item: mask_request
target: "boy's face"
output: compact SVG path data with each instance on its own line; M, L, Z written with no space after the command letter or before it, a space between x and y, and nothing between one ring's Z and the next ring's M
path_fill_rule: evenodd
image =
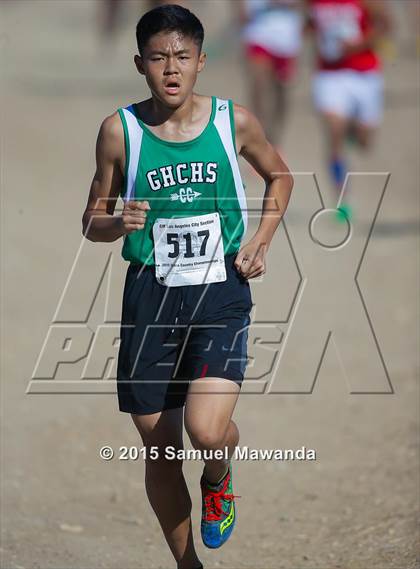
M206 55L199 52L199 48L192 38L183 36L178 32L162 32L151 37L144 49L143 57L135 55L135 61L138 72L144 75L152 94L168 106L178 107L191 93L195 84L198 74L204 66Z

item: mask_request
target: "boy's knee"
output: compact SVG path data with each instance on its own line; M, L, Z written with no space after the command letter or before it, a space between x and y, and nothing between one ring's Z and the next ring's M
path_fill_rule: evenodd
M206 449L210 449L215 450L222 447L224 440L225 436L225 432L220 429L216 429L210 430L204 428L196 427L188 427L186 429L194 448Z
M166 447L159 448L155 447L151 447L147 449L146 461L146 473L152 476L154 480L162 477L167 481L169 476L170 478L178 476L182 473L183 459L176 457L176 451L182 449L171 446L170 451L166 451Z

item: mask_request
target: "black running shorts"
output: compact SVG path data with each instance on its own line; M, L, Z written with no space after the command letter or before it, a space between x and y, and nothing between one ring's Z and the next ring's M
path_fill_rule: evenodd
M137 414L148 414L183 406L190 381L208 377L228 378L241 386L247 362L247 344L252 302L249 282L240 275L234 266L236 254L225 257L227 279L223 282L191 286L169 287L160 284L156 281L154 266L129 264L124 289L117 376L119 411Z

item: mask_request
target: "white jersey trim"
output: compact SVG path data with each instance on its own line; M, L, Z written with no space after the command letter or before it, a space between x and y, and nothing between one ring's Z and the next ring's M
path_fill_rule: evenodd
M241 210L244 229L243 235L246 234L248 221L246 196L244 186L242 181L238 162L236 152L233 141L233 134L231 130L231 125L228 100L216 98L216 111L214 120L214 124L217 130L228 158L233 176L237 197Z
M143 134L143 131L138 123L137 119L134 112L133 105L131 105L123 110L122 108L126 123L129 142L129 162L127 170L127 175L126 192L124 197L124 201L129 201L135 194L135 185L140 156L140 152Z

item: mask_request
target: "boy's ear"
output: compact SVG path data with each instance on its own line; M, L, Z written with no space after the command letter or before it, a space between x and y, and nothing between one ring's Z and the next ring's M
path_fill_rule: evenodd
M144 67L143 65L143 61L140 55L136 54L135 54L134 58L134 62L137 69L140 74L145 75Z
M200 73L204 67L205 66L206 58L207 57L205 52L201 52L199 58L198 66L197 69L197 73Z

